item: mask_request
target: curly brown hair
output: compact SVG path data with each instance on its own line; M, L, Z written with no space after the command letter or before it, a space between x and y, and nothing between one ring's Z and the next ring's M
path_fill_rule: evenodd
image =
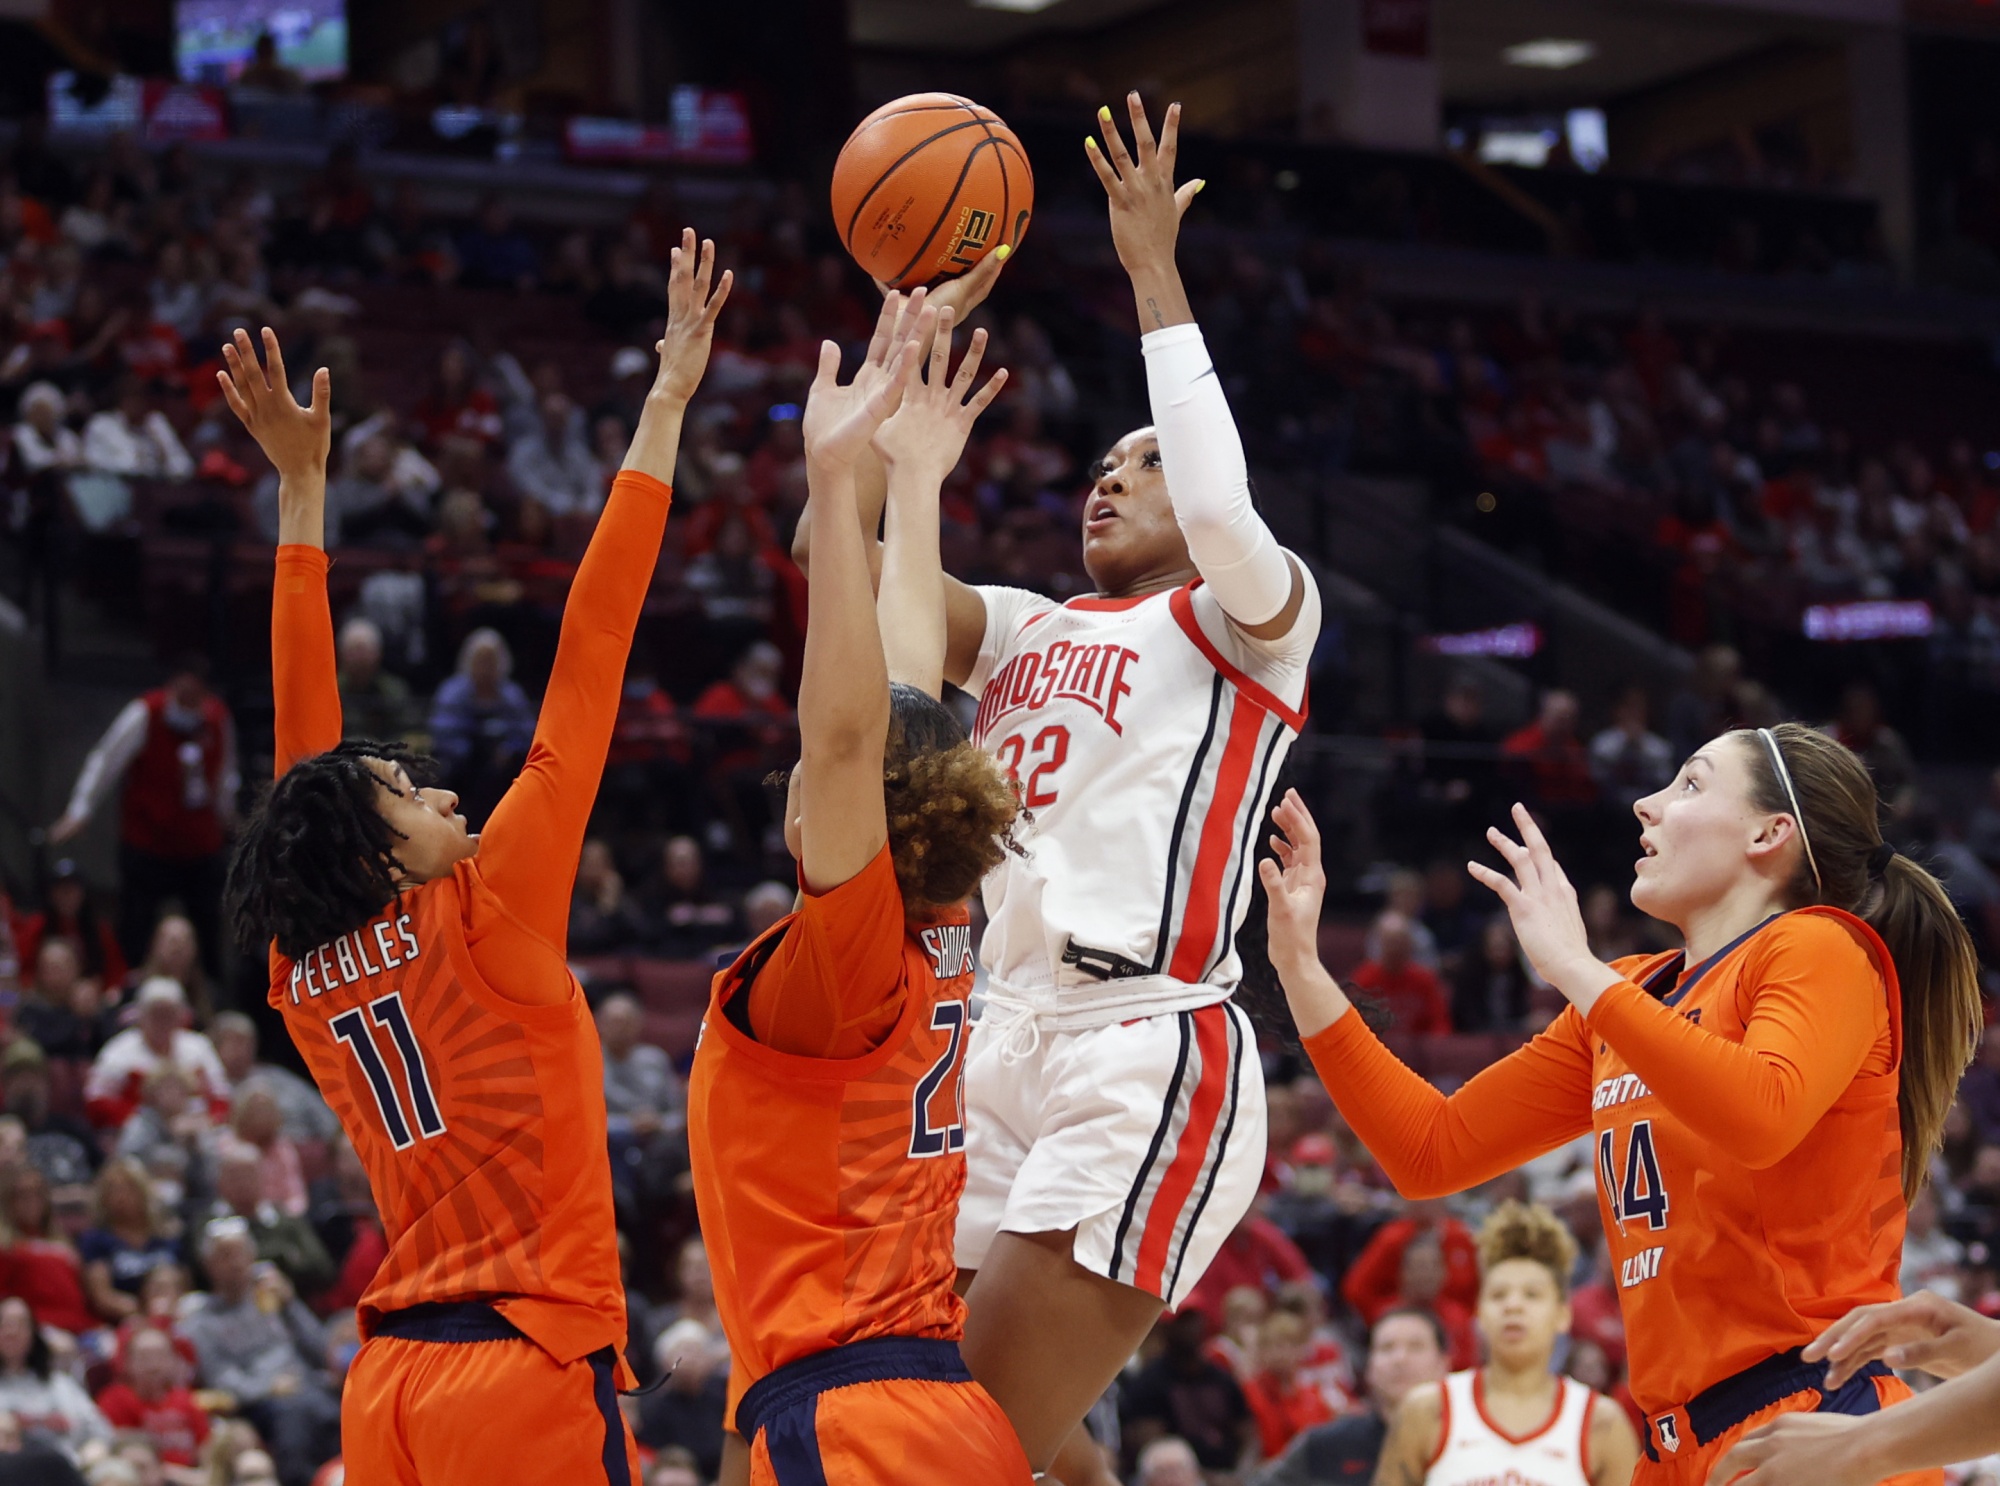
M1499 1204L1482 1224L1477 1239L1479 1261L1482 1277L1500 1263L1523 1258L1542 1264L1553 1275L1559 1294L1566 1295L1579 1250L1576 1240L1565 1223L1547 1207L1508 1199Z
M907 906L944 908L964 900L1009 851L1020 852L1011 832L1022 810L1018 786L993 757L968 741L956 717L939 700L914 687L899 683L891 686L891 722L884 763L884 796L892 861Z

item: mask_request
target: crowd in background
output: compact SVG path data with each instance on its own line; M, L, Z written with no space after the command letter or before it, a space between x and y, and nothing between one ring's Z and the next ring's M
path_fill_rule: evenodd
M335 369L328 545L372 574L337 612L341 699L349 735L405 739L435 751L476 825L525 756L567 586L649 384L664 259L685 205L662 183L615 232L522 226L496 197L459 222L431 213L411 184L380 194L340 152L290 198L243 172L222 185L123 141L81 166L28 135L0 176L0 385L7 553L25 592L96 543L203 514L249 542L274 538L275 490L214 393L215 346L235 327L280 326L295 377ZM1255 252L1209 238L1188 256L1196 307L1259 466L1284 475L1382 467L1549 501L1586 490L1633 516L1663 574L1665 633L1703 654L1674 696L1539 694L1528 717L1500 721L1471 673L1407 726L1375 804L1392 855L1358 892L1366 935L1341 969L1408 1036L1528 1036L1561 1008L1462 868L1469 845L1514 797L1533 804L1583 885L1594 947L1607 959L1654 943L1622 899L1633 847L1629 807L1715 731L1787 711L1729 644L1783 578L1798 601L1901 596L1934 603L1933 654L1971 683L2000 678L2000 490L1973 443L1866 450L1816 421L1798 385L1737 374L1717 338L1524 306L1512 317L1397 311L1310 242ZM60 861L0 913L0 1448L52 1449L101 1486L334 1481L339 1377L355 1346L352 1308L384 1246L364 1175L311 1087L261 1054L217 921L221 862L256 752L245 701L193 656L122 712L79 767L56 844L117 801L120 879L114 899ZM574 955L713 962L789 909L791 875L763 778L792 759L803 582L788 552L805 493L799 410L822 336L865 337L874 304L802 193L782 189L691 212L739 278L690 422L655 602L672 624L642 631L570 916ZM1264 1192L1186 1308L1165 1322L1094 1420L1141 1486L1336 1480L1404 1388L1476 1357L1471 1224L1500 1195L1531 1195L1564 1214L1582 1247L1565 1369L1614 1390L1625 1358L1587 1151L1563 1150L1451 1203L1401 1202L1275 1029L1268 1039L1271 1151ZM971 578L1079 592L1075 499L1094 446L1142 404L1123 288L1106 262L1051 251L1013 265L983 317L1014 379L944 491L946 562ZM690 1048L649 1042L645 1001L601 976L590 986L604 1044L613 1172L630 1267L633 1366L664 1386L626 1405L649 1456L648 1486L692 1486L716 1473L727 1362L687 1183L682 1084ZM1905 1276L2000 1314L2000 1034L1989 1033L1951 1123L1933 1191L1913 1210ZM1939 812L1909 745L1863 685L1827 721L1875 770L1898 842L1939 862L1990 963L2000 949L2000 795L1970 814ZM371 292L410 284L532 298L557 329L524 358L479 329L432 342L411 398L392 398L365 309Z

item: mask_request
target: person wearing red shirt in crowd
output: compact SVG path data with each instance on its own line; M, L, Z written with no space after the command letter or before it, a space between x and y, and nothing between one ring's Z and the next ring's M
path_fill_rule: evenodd
M1477 1336L1474 1324L1474 1307L1466 1305L1447 1290L1449 1275L1440 1232L1426 1231L1407 1238L1397 1257L1395 1292L1386 1304L1373 1305L1365 1311L1350 1288L1357 1272L1374 1278L1357 1260L1343 1285L1343 1294L1365 1315L1381 1315L1390 1310L1413 1307L1428 1310L1438 1317L1450 1340L1449 1355L1454 1370L1475 1365L1478 1357Z
M1452 1031L1448 996L1437 974L1414 959L1415 939L1410 919L1404 914L1391 910L1380 914L1373 925L1378 956L1357 966L1348 979L1367 995L1385 1004L1392 1014L1394 1031L1407 1034L1440 1034Z
M79 948L83 974L107 986L116 986L124 980L130 967L108 917L100 912L75 861L66 858L56 861L44 893L44 908L39 912L17 915L13 924L17 954L24 969L35 964L42 938L51 935L68 939ZM4 899L0 897L0 911L4 911Z
M122 777L120 841L121 912L118 937L129 960L143 956L162 902L179 898L216 973L224 842L234 819L239 780L234 729L227 706L208 688L206 659L191 655L177 664L167 683L127 703L85 760L64 815L49 828L49 841L57 846L79 835L98 806Z
M777 647L765 640L751 644L738 659L728 677L715 681L699 695L691 715L714 724L731 724L716 729L716 767L723 771L758 767L766 752L785 745L794 727L794 712L779 687L783 661Z
M1418 1202L1407 1205L1408 1216L1390 1221L1377 1230L1349 1268L1342 1283L1342 1295L1371 1327L1377 1318L1399 1304L1400 1275L1405 1251L1419 1237L1435 1235L1443 1259L1445 1276L1440 1293L1468 1311L1476 1307L1479 1285L1477 1242L1465 1224L1447 1215L1442 1202Z
M1558 688L1544 692L1536 720L1508 736L1502 743L1502 759L1526 780L1533 802L1550 810L1592 806L1599 798L1587 748L1579 733L1579 708L1576 695Z
M1252 1206L1223 1242L1213 1262L1180 1308L1201 1312L1211 1328L1221 1324L1224 1298L1234 1289L1245 1286L1261 1291L1268 1301L1283 1284L1312 1278L1311 1265L1287 1235Z
M210 1421L186 1385L186 1365L167 1332L148 1325L135 1332L125 1350L122 1380L113 1383L97 1397L98 1408L115 1429L139 1432L147 1438L163 1463L178 1466L194 1466L210 1432Z
M471 351L462 343L455 341L447 345L440 355L437 377L430 390L416 405L411 415L422 428L433 448L450 438L470 439L483 447L498 442L504 427L497 403L490 393L477 385L473 373Z
M72 1333L89 1331L102 1324L89 1307L84 1288L80 1256L56 1225L47 1180L30 1164L13 1171L0 1207L13 1240L0 1250L0 1295L24 1299L39 1321Z
M1337 1417L1324 1394L1302 1376L1301 1367L1310 1338L1308 1323L1294 1311L1279 1309L1266 1316L1259 1329L1254 1370L1242 1385L1245 1398L1257 1423L1264 1459L1277 1457L1298 1433Z

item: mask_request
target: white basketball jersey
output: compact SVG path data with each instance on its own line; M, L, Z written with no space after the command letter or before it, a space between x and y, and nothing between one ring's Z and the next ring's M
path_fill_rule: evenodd
M967 689L979 698L973 738L1009 768L1021 784L1027 816L1016 832L1026 855L1007 857L983 884L989 921L981 954L993 990L1050 1018L1057 1030L1079 1030L1132 1017L1201 1007L1227 998L1241 975L1233 940L1252 896L1249 875L1272 781L1305 716L1307 667L1320 629L1319 593L1307 573L1305 606L1291 632L1275 641L1256 641L1238 631L1201 583L1133 599L1082 598L1064 604L1017 589L985 587L987 630Z
M1475 1369L1449 1375L1444 1382L1443 1444L1426 1474L1424 1486L1588 1486L1588 1437L1593 1391L1573 1380L1559 1377L1557 1402L1546 1424L1525 1436L1510 1436L1492 1422L1484 1406L1482 1373Z

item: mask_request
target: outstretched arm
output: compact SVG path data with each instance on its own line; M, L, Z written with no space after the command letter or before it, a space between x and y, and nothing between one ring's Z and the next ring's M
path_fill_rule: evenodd
M939 497L941 486L957 463L975 421L1006 383L1006 370L997 371L968 403L988 341L985 330L975 330L955 378L949 368L954 313L948 306L937 313L927 381L912 380L900 409L876 434L871 448L888 472L888 500L876 610L889 680L913 685L934 697L941 695L948 651L948 609L939 549Z
M961 326L990 293L1013 249L1004 243L986 255L970 272L908 297L886 289L884 311L856 384L862 387L871 367L885 367L899 346L914 333L917 316L924 303L950 311ZM947 637L946 679L962 685L975 665L985 633L985 603L976 589L947 574L945 578ZM856 461L856 510L866 552L878 574L883 556L876 536L881 529L887 493L887 472L879 456L868 450ZM811 572L813 516L809 508L797 525L791 554L802 570ZM928 355L929 343L920 341L917 355Z
M1129 152L1107 106L1098 112L1106 144L1087 139L1087 157L1108 192L1113 243L1132 283L1141 325L1151 407L1170 499L1196 566L1230 620L1253 638L1271 640L1290 635L1306 605L1306 580L1255 509L1242 442L1191 309L1174 257L1180 219L1205 182L1196 179L1176 189L1173 178L1178 142L1179 104L1169 105L1157 144L1138 93L1127 98L1135 149Z
M809 510L817 514L819 548L808 592L807 634L798 709L802 755L795 781L802 873L807 891L823 894L855 877L879 855L888 838L882 774L890 711L889 680L876 613L872 578L856 506L855 466L882 425L902 400L915 358L905 344L860 397L838 384L839 347L823 342L818 372L808 397L803 427L808 465Z
M1448 1098L1401 1062L1354 1013L1350 1001L1318 958L1317 935L1325 883L1316 824L1295 790L1272 812L1280 833L1270 839L1278 858L1259 865L1269 904L1269 954L1285 991L1307 1053L1336 1105L1403 1195L1414 1198L1448 1195L1490 1179L1589 1130L1592 1059L1579 1018L1567 1014L1525 1046L1485 1070Z
M707 363L715 323L733 279L726 270L711 291L715 245L687 231L670 256L668 323L658 349L661 363L635 435L570 590L552 672L524 769L493 812L481 839L477 867L486 884L517 919L560 949L565 943L571 887L616 718L624 669L664 534L683 416Z
M270 460L279 474L279 533L273 601L272 654L275 727L275 773L281 777L296 761L333 748L343 735L335 646L326 588L328 561L324 548L326 469L330 443L330 373L322 367L313 374L311 406L302 408L290 390L278 337L268 326L262 330L265 359L261 367L247 331L239 329L223 348L224 369L215 374L227 403Z

